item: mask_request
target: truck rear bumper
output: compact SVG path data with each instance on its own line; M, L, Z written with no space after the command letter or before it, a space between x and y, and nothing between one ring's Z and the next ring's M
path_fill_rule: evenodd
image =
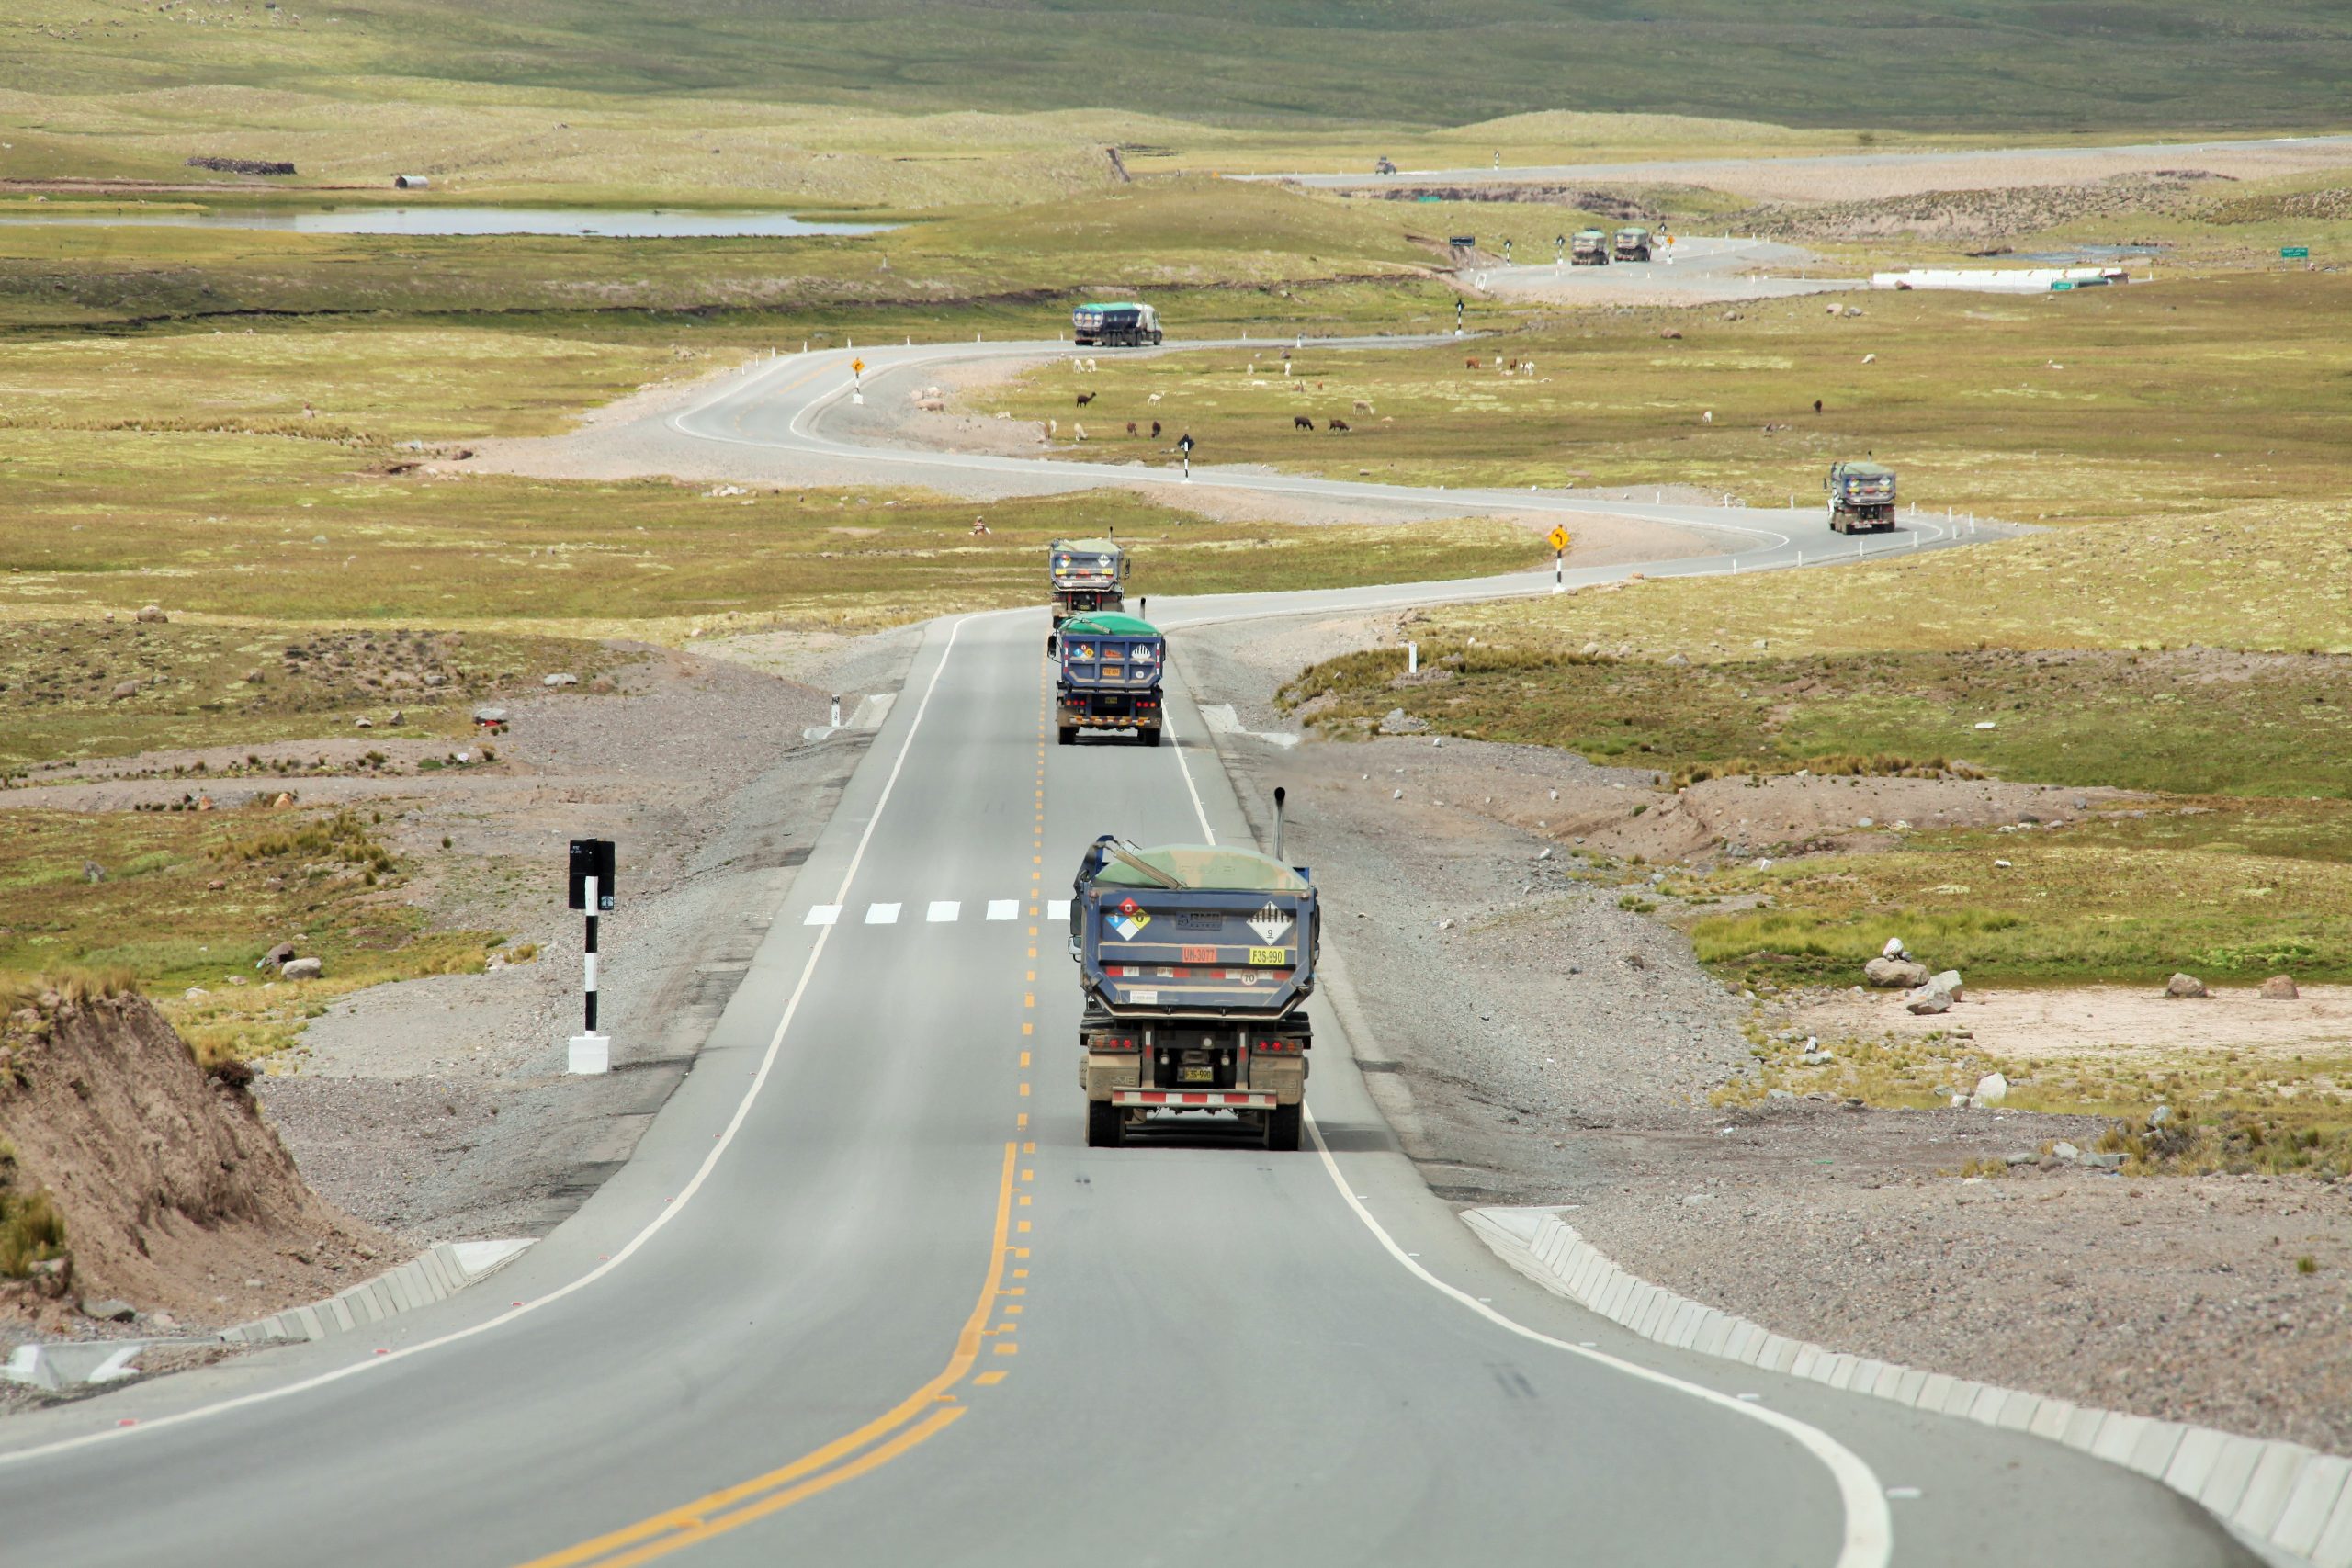
M1176 1109L1271 1109L1278 1104L1278 1096L1271 1092L1229 1090L1121 1089L1112 1092L1110 1102L1117 1106L1159 1107Z

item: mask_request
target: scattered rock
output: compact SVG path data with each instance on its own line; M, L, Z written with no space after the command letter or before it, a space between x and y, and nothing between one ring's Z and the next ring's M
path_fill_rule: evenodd
M202 987L190 987L184 991L184 1000L194 1001L201 999L211 994Z
M361 728L373 728L373 721L366 716L360 716L355 722L355 727Z
M1949 1010L1953 1002L1951 995L1930 983L1912 993L1905 1002L1906 1010L1914 1015L1927 1015L1940 1014Z
M2052 1152L2053 1157L2065 1162L2074 1162L2080 1158L2080 1150L2070 1142L2061 1141L2053 1145Z
M222 879L209 879L207 885L207 890L210 892L220 892L226 889L226 882Z
M1836 1059L1833 1053L1820 1050L1812 1050L1804 1054L1800 1059L1802 1065L1812 1066L1826 1065Z
M1980 1078L1971 1098L1972 1104L1986 1108L2005 1101L2009 1087L2008 1081L2004 1075L1996 1072Z
M573 686L580 683L577 675L567 672L558 672L546 675L542 682L543 686L552 688Z
M2285 975L2277 975L2265 979L2260 989L2260 997L2265 999L2297 999L2300 991L2291 976Z
M114 1298L85 1298L80 1303L80 1309L84 1315L101 1321L119 1323L134 1322L138 1314L135 1307L130 1303Z
M389 716L387 723L390 726L396 727L405 725L404 710L395 709Z
M481 726L496 726L503 727L508 723L508 711L502 706L481 706L475 709L472 716L474 723Z
M2168 1105L2158 1105L2152 1110L2147 1122L2151 1127L2162 1126L2174 1120L2174 1112Z
M112 699L120 700L135 696L140 689L140 684L135 679L119 682L112 690Z
M279 969L296 957L298 950L293 942L281 942L270 948L255 964L256 968L266 967Z
M1909 954L1906 946L1899 937L1890 937L1882 950L1882 957L1896 959L1907 958Z
M1961 974L1955 970L1947 970L1937 974L1928 981L1928 985L1946 993L1952 1001L1957 1002L1963 999L1964 995Z
M1380 732L1385 734L1402 734L1426 732L1430 727L1427 721L1408 714L1403 708L1399 707L1390 711L1383 719L1379 727Z
M2164 993L2167 998L2206 998L2210 994L2204 984L2195 976L2183 973L2175 973L2168 981Z
M316 957L292 959L283 964L279 971L282 977L288 980L307 980L322 978L323 971L322 961Z
M1865 966L1865 978L1870 987L1883 989L1914 989L1928 985L1931 976L1925 964L1895 957L1880 957L1868 962Z
M2095 1152L2083 1155L2078 1162L2086 1166L2110 1170L2119 1169L2124 1164L2126 1156L2122 1152Z
M85 860L83 869L83 874L87 882L94 885L103 882L106 876L104 870L95 860Z
M1679 330L1668 328L1662 331L1659 335L1662 339L1670 340L1680 340L1683 335Z
M146 624L163 624L168 622L168 615L157 604L149 604L138 611L135 617L137 622Z

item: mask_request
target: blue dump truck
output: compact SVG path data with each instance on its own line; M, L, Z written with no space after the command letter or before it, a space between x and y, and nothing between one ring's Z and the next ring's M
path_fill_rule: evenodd
M1859 532L1893 531L1895 526L1896 499L1896 475L1891 468L1872 462L1842 461L1835 464L1824 484L1828 495L1828 523L1831 530L1850 535Z
M1161 344L1164 335L1155 308L1142 303L1086 303L1073 310L1073 337L1078 346L1136 346Z
M1159 745L1163 728L1161 674L1165 638L1148 622L1121 614L1103 613L1070 617L1058 629L1057 702L1057 742L1073 745L1082 728L1125 731L1148 747Z
M1057 629L1071 615L1097 611L1118 611L1124 609L1124 582L1127 575L1127 562L1115 538L1107 537L1056 540L1049 547L1049 572L1052 626Z
M1305 1006L1314 988L1319 934L1317 895L1306 870L1281 863L1281 790L1277 792L1274 854L1204 844L1137 848L1105 834L1089 848L1074 882L1069 950L1079 965L1082 990L1080 1081L1088 1104L1089 1146L1114 1147L1157 1115L1230 1116L1260 1131L1269 1150L1295 1151L1299 1146L1311 1028Z

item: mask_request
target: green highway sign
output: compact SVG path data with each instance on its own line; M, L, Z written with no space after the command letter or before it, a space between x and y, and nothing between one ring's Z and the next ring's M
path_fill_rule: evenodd
M2076 287L2072 280L2062 280L2052 282L2052 291L2071 291Z
M2309 246L2289 246L2282 247L2279 254L2283 259L2307 259L2310 255Z

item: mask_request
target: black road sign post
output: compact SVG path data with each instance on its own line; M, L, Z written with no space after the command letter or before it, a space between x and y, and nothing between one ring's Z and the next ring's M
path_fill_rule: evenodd
M1181 436L1178 445L1182 459L1182 478L1181 482L1190 483L1189 471L1190 456L1194 445L1193 438L1187 433Z
M1457 297L1456 309L1457 317L1455 332L1456 337L1464 334L1464 301Z
M568 887L570 907L584 913L583 961L584 1031L568 1042L568 1071L574 1074L601 1074L610 1070L610 1037L598 1032L598 941L600 914L615 908L615 845L610 840L573 840L570 845Z

